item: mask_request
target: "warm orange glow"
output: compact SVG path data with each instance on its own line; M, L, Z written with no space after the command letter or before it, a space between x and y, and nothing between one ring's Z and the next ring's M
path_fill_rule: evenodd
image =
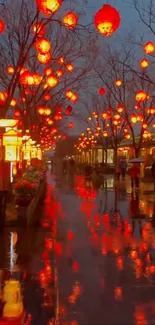
M74 68L73 64L69 63L67 64L66 65L66 69L70 72L71 72L75 69Z
M64 75L64 71L62 69L58 69L56 72L56 74L58 77L62 77Z
M102 113L102 117L103 119L107 119L108 118L108 114L106 113Z
M34 81L32 73L28 72L29 71L24 71L20 76L20 80L21 84L26 85L24 86L33 85Z
M58 84L58 80L56 76L52 75L51 75L47 77L47 81L46 81L48 86L52 88L56 86Z
M39 36L43 36L45 33L45 29L44 25L40 22L38 22L32 26L32 30L33 34L37 34Z
M148 126L147 123L143 123L142 125L143 129L147 129Z
M51 109L49 108L45 108L44 111L45 115L49 116L51 113Z
M124 107L122 104L119 104L117 108L117 111L120 113L123 111Z
M104 131L103 134L104 137L108 137L108 132L106 131Z
M43 78L42 75L37 74L39 73L33 73L32 78L33 76L33 85L36 86L40 85L40 83L41 83Z
M44 70L44 75L48 76L52 74L52 68L48 67L47 66Z
M66 97L75 103L78 99L78 95L74 93L70 90L66 91Z
M143 138L146 139L149 137L148 131L145 130L143 134Z
M45 94L44 97L45 100L48 101L53 97L49 94Z
M49 64L52 58L51 53L49 52L45 54L38 53L38 57L37 57L39 62L42 64Z
M14 72L15 71L13 66L8 66L6 70L9 74L13 74Z
M122 81L119 79L118 78L115 82L115 85L119 87L122 85Z
M144 69L148 67L149 63L150 62L146 59L142 59L140 62L140 64L141 68L145 68Z
M142 122L143 120L143 115L142 114L138 114L137 117L137 121L138 121Z
M69 12L64 16L63 20L65 27L66 27L70 29L76 28L74 27L77 25L78 21L78 17L75 13L71 12Z
M35 44L36 50L42 54L47 54L51 49L51 45L50 41L45 38L38 38L38 39Z
M116 126L118 125L118 121L117 120L113 120L113 125L117 125Z
M50 15L55 12L59 9L62 3L62 0L36 0L36 4L37 4L39 10L45 15Z
M120 119L120 115L118 114L114 114L114 119L119 120Z
M151 54L155 51L155 47L153 43L152 42L148 42L144 45L144 49L145 53L150 54Z
M17 125L17 120L13 119L0 119L0 127L4 128L7 127L13 127Z
M43 115L44 113L44 107L39 106L37 110L40 115Z
M136 123L137 121L137 116L134 114L132 114L131 117L131 121L132 123Z
M147 98L147 93L141 90L139 91L138 91L135 97L136 101L140 102L144 102Z
M60 64L64 64L65 60L63 56L62 56L58 58L57 62Z
M127 139L130 139L131 137L131 135L127 133L123 136Z
M5 103L6 99L6 95L2 92L0 90L0 105L3 105Z

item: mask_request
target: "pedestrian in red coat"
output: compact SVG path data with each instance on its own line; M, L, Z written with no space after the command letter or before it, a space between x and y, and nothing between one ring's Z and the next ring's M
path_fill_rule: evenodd
M134 185L136 188L139 188L139 182L140 172L140 168L138 164L134 164L129 170L129 174L131 177L131 186L133 189Z

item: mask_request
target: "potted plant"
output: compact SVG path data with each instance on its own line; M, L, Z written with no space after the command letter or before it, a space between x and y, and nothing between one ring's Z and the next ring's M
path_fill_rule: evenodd
M16 204L21 207L25 207L29 205L33 197L33 193L34 189L33 184L28 181L29 180L23 179L25 180L20 180L14 185L15 197L16 197L15 200Z

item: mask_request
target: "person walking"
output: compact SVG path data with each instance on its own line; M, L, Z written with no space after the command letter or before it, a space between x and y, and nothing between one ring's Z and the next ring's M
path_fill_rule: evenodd
M139 188L139 183L140 169L139 165L135 163L129 170L129 174L131 178L131 184L132 190L135 186L135 188Z
M116 177L118 181L120 180L121 170L120 163L119 159L116 164Z
M125 179L127 167L127 163L125 159L121 160L120 164L121 170L121 174L123 179Z

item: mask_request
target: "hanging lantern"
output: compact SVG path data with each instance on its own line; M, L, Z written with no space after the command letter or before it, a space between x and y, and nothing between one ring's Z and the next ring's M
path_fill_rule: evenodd
M143 120L143 115L142 114L138 114L137 117L137 121L142 122Z
M62 56L58 58L58 61L57 59L58 64L64 64L65 60L63 56Z
M12 107L15 107L17 104L17 100L14 98L13 98L10 103L11 108Z
M155 123L153 123L152 127L155 128Z
M142 91L138 91L135 97L136 101L140 102L144 102L147 98L147 93L141 90Z
M115 81L115 85L118 87L120 87L122 85L122 81L119 79L118 79Z
M64 26L70 29L71 29L75 28L78 22L78 17L75 13L71 12L69 12L64 16L63 20Z
M38 57L37 55L38 61L42 64L49 64L52 58L51 53L49 52L45 54L38 53Z
M150 54L152 54L155 50L155 46L152 42L148 42L144 45L144 49L145 53Z
M142 125L143 130L144 129L147 129L148 126L147 123L144 122Z
M74 128L74 123L72 122L69 123L69 128Z
M44 109L45 111L44 107L40 106L37 108L37 111L40 115L44 115Z
M103 134L104 137L108 137L108 132L106 131L104 131Z
M73 64L69 63L67 64L66 65L66 69L70 72L71 72L75 69L74 68Z
M15 110L14 112L14 116L15 118L19 118L21 114L20 115L20 110Z
M4 32L5 28L5 25L3 21L1 19L0 22L0 34Z
M119 113L123 112L124 106L121 104L119 104L117 108L117 110Z
M0 105L6 104L5 103L6 99L6 95L2 92L0 90Z
M56 72L56 74L58 77L62 77L64 75L64 71L62 69L58 69Z
M32 27L32 31L34 35L35 34L38 36L43 36L45 33L45 29L44 25L40 22L35 23Z
M143 138L146 139L148 138L148 131L146 129L143 134Z
M67 106L65 114L67 115L71 115L71 114L73 110L72 106Z
M144 69L148 67L149 63L150 62L146 59L142 59L140 62L140 67Z
M105 112L101 114L103 119L107 119L108 118L108 114Z
M20 76L20 83L24 85L25 86L29 86L33 85L34 82L32 73L31 73L27 71L23 72Z
M134 114L132 114L131 117L131 121L132 123L136 123L137 121L137 116Z
M55 12L59 9L62 3L62 0L36 0L36 4L37 4L39 10L45 15L50 15Z
M51 49L51 45L50 41L45 38L40 38L36 41L35 46L37 51L42 54L47 54Z
M124 135L125 138L129 140L131 137L131 135L127 133Z
M102 97L105 93L105 89L103 88L99 88L99 93Z
M32 77L33 75L33 85L36 86L40 85L40 83L41 83L43 78L41 74L40 76L38 73L33 73Z
M15 71L13 66L8 66L6 70L8 72L6 73L13 74L14 72Z
M45 108L44 110L44 114L47 116L49 116L51 113L51 109L49 108Z
M52 88L56 86L58 84L58 80L56 76L52 75L51 75L47 77L47 81L46 81L48 86Z
M106 4L96 13L95 18L95 25L98 31L105 36L111 36L118 28L120 24L121 20L119 13L115 8L110 5Z
M114 119L119 120L120 119L120 115L118 114L114 114Z
M49 94L45 94L44 97L45 100L48 101L53 97Z

